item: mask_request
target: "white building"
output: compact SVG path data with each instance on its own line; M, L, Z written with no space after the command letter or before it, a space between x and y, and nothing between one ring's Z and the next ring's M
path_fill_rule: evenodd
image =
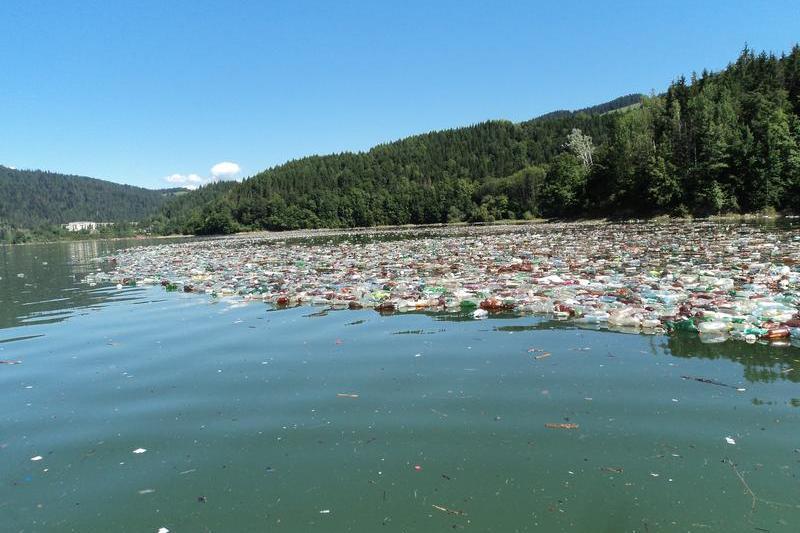
M80 231L87 230L91 232L95 231L99 228L105 226L111 225L113 223L105 222L81 221L66 223L61 226L69 231Z

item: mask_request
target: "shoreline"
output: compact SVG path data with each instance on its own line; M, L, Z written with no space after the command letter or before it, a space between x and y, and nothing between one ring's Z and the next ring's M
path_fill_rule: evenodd
M20 245L51 244L65 242L116 241L124 240L199 239L220 239L238 237L290 235L292 239L297 236L306 237L351 234L361 234L395 232L418 230L432 230L446 228L502 227L560 224L611 224L644 223L660 224L671 223L714 222L740 221L745 222L760 222L800 220L800 215L793 215L749 213L739 214L731 213L698 217L676 217L668 215L661 215L649 218L620 218L606 217L596 218L550 219L539 218L531 219L512 219L489 222L465 222L371 226L362 226L343 228L309 228L277 231L267 230L248 230L228 234L206 235L183 234L119 237L96 237L81 239L63 239L34 241L19 243L0 243L5 246Z
M51 244L70 243L83 243L100 241L111 242L127 240L135 241L136 240L162 240L188 238L192 238L195 236L187 235L173 234L175 235L155 236L142 236L120 237L102 237L82 239L66 239L52 240L34 241L19 243L11 243L1 242L0 246L25 246Z

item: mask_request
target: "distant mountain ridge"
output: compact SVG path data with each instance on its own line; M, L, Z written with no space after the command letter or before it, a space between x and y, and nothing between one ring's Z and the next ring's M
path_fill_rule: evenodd
M601 104L596 105L576 110L556 110L537 117L533 120L539 121L578 115L582 113L587 114L601 114L616 111L640 104L646 95L639 93L633 93L628 95L622 96Z
M156 213L170 196L181 189L154 190L92 178L38 170L17 170L0 165L0 225L24 228L32 228L44 225L55 225L75 221L127 222L142 220Z

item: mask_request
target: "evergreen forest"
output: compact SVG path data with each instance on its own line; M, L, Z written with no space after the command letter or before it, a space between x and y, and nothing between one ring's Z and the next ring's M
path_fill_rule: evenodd
M783 55L756 53L746 47L735 61L719 72L705 72L677 78L662 94L632 95L577 112L559 111L525 122L489 121L467 127L429 133L377 146L366 152L306 157L264 171L238 184L213 184L168 202L152 222L157 231L208 234L253 229L280 230L302 228L457 222L487 222L506 219L608 217L703 216L726 213L793 212L800 211L800 46Z

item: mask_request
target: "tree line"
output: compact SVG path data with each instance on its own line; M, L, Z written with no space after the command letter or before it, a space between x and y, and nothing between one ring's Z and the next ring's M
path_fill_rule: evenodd
M162 232L225 233L243 229L285 229L515 219L542 217L647 217L665 214L677 216L800 210L800 47L780 56L744 49L735 61L719 73L706 72L676 79L663 94L633 95L581 112L555 112L527 122L490 121L464 128L429 133L378 146L366 152L307 157L270 168L238 184L213 184L167 203L152 225Z
M218 183L208 185L168 202L151 223L155 231L165 233L182 232L200 234L225 233L242 229L264 229L277 230L320 227L341 227L467 221L488 221L511 218L532 218L540 215L548 200L541 197L549 164L562 152L567 133L577 127L597 138L607 137L614 122L613 115L580 113L540 119L518 124L507 121L491 121L464 128L429 133L378 146L366 152L305 157L267 170L240 183Z

